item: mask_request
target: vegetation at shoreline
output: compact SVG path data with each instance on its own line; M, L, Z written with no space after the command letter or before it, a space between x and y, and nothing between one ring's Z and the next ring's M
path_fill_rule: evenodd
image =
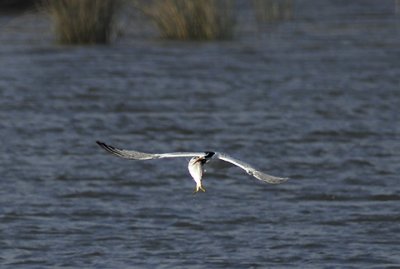
M117 1L111 0L44 0L43 3L45 9L49 14L53 21L54 29L57 39L57 41L63 44L84 44L109 43L111 40L115 17L115 12L117 4Z
M236 22L236 11L244 5L253 9L253 13L258 23L267 23L292 18L293 0L253 0L249 2L243 2L237 7L237 1L231 0L106 0L40 0L44 9L52 20L55 35L58 42L62 44L100 44L109 43L116 34L115 23L121 14L116 8L122 4L126 6L130 5L144 14L158 29L161 37L165 39L182 40L228 40L233 38ZM134 23L142 24L147 23L145 19Z
M283 20L287 20L292 18L293 4L292 0L252 0L253 8L257 21L262 23L278 21Z
M204 40L229 39L233 37L235 21L234 16L234 1L228 0L156 0L148 3L144 1L134 1L135 5L147 15L148 15L158 28L162 37L167 39L188 40Z

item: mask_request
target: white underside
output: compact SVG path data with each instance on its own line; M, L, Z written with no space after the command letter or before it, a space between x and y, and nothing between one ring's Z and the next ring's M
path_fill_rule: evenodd
M202 182L203 170L203 166L201 162L196 162L198 159L198 157L194 157L189 161L188 168L189 172L193 179L196 183L196 186L199 187L202 185L201 180Z

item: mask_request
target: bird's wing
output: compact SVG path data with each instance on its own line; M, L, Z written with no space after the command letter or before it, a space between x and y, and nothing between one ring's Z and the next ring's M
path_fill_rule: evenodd
M217 153L216 156L219 159L228 162L237 166L241 168L247 172L249 174L262 181L272 184L277 184L282 183L288 180L288 178L277 177L266 174L260 171L259 171L250 165L246 163L236 159L230 156L223 153Z
M156 154L146 153L130 150L119 149L99 141L96 141L97 144L104 149L112 154L122 158L138 160L146 160L164 158L188 157L202 156L206 156L204 152L182 152L164 153Z

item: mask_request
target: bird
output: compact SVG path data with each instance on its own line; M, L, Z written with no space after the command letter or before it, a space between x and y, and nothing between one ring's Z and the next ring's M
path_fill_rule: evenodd
M287 181L289 178L272 176L264 173L256 169L252 166L246 163L221 152L208 151L202 152L181 152L159 153L147 153L131 150L120 149L102 142L96 141L97 144L108 152L121 158L136 160L147 160L167 158L191 157L191 158L188 164L188 168L189 172L196 184L194 194L200 191L205 192L205 189L202 183L202 180L204 172L204 165L212 160L218 159L232 164L246 171L250 175L263 182L274 184L279 184Z

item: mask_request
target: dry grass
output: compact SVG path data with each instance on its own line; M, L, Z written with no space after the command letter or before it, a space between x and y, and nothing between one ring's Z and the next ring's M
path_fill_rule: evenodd
M291 19L292 15L293 5L292 0L253 0L253 5L257 21L263 23L268 22L272 22L282 20L286 20Z
M45 10L50 14L54 24L54 28L58 41L63 44L84 44L107 43L110 41L112 35L115 12L117 1L113 0L44 0L43 2Z
M233 1L229 0L164 0L142 1L136 0L135 3L142 11L152 19L160 31L162 37L167 39L190 40L203 40L226 39L232 38L234 26L233 5Z

